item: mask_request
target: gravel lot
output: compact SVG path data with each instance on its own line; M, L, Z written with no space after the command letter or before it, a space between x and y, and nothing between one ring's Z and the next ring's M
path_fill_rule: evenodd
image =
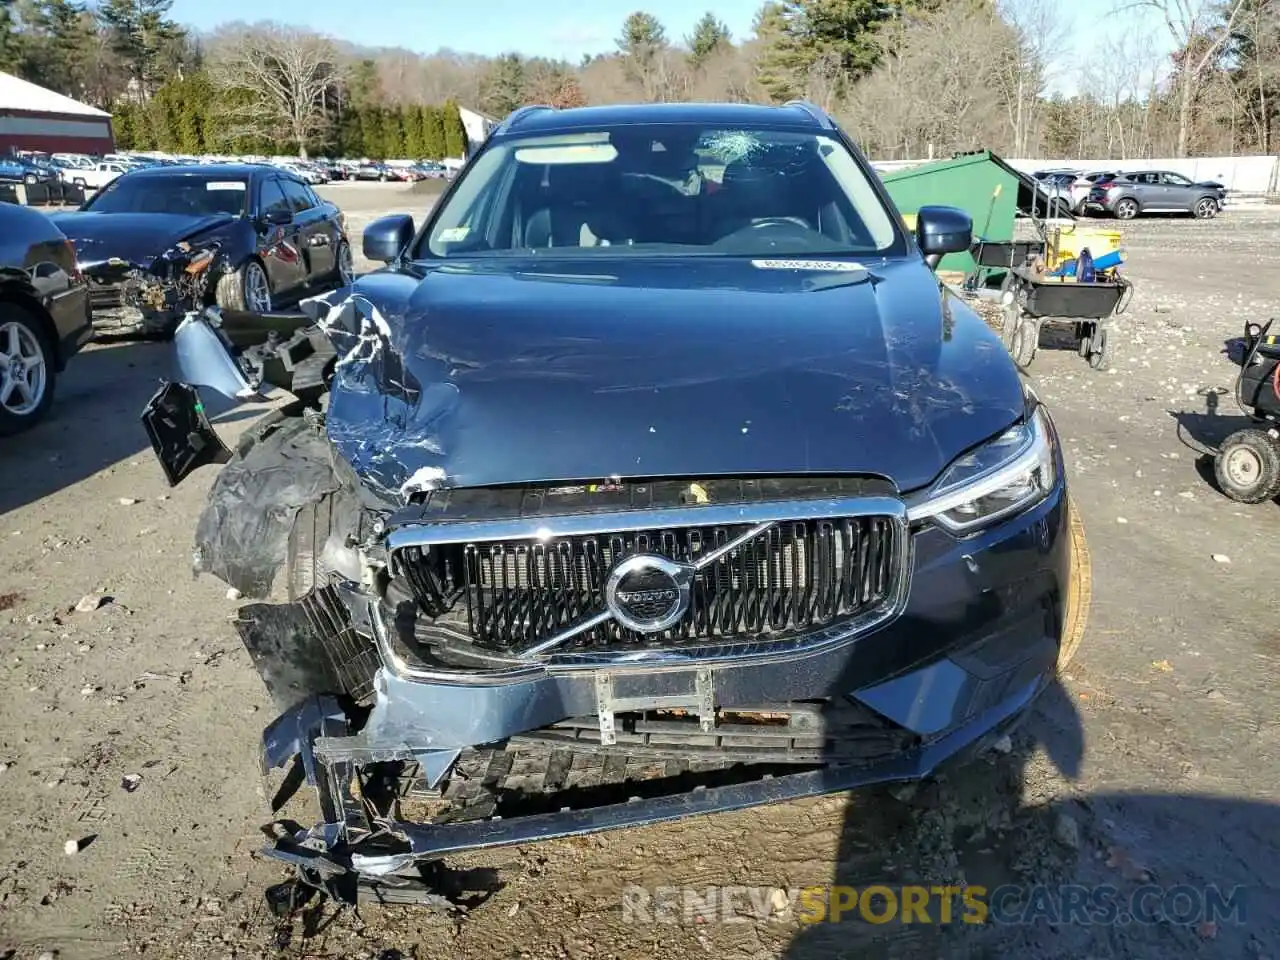
M917 791L841 796L467 858L458 865L497 867L504 887L464 917L414 908L322 909L281 922L266 911L262 892L286 872L258 856L271 784L257 773L257 743L271 706L228 621L236 606L218 580L189 576L191 537L213 470L168 490L136 417L170 362L166 344L120 344L90 348L68 368L50 421L0 449L0 645L8 670L0 723L0 957L294 957L871 957L1280 957L1280 709L1280 636L1272 616L1265 539L1280 530L1275 503L1241 508L1214 491L1178 429L1212 440L1241 424L1230 398L1212 395L1232 382L1223 342L1277 311L1280 209L1234 210L1215 221L1142 220L1124 228L1137 295L1116 329L1118 355L1111 373L1095 373L1071 350L1042 349L1031 375L1058 418L1093 557L1093 610L1086 640L1063 686L1046 695L1009 750L947 774ZM619 900L628 884L787 887L832 883L1112 884L1124 895L1145 884L1247 886L1241 923L1088 925L1065 922L1002 926L843 923L804 927L788 914L736 923L627 924ZM322 188L346 209L353 238L373 216L398 210L421 214L432 201L393 184ZM208 399L216 424L232 438L257 416ZM89 613L75 608L88 593L111 598ZM315 812L300 807L289 814L309 824Z

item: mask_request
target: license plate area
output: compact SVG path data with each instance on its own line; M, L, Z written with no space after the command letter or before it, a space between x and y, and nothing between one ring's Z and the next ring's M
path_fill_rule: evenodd
M642 674L601 670L595 674L596 704L602 745L616 744L616 714L667 709L685 709L697 714L701 731L710 734L715 726L714 673L709 667L695 670Z

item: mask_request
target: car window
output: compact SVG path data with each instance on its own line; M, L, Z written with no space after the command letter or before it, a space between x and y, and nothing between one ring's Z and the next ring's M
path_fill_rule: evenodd
M300 213L312 208L314 205L305 188L300 182L289 179L281 179L280 184L293 212Z
M306 193L311 206L315 207L319 207L323 202L317 193L308 185L303 185L303 188Z
M265 217L281 212L286 212L292 214L292 206L283 191L278 181L273 178L263 181L261 188L260 201L260 214Z
M1162 179L1165 184L1173 186L1188 186L1192 185L1192 181L1188 178L1180 174L1174 173L1166 173L1162 175Z
M417 252L420 257L528 254L554 249L557 255L590 255L606 248L616 255L673 254L768 257L878 253L906 247L889 209L883 204L867 172L841 141L825 133L789 130L707 128L686 124L629 124L587 132L506 138L488 145L453 191Z

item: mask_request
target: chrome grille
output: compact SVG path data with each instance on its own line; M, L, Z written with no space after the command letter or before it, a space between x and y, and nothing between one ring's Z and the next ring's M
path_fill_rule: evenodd
M699 570L693 582L689 611L671 630L643 636L611 620L571 637L565 649L625 646L676 646L694 641L752 641L818 628L885 604L896 584L899 528L890 516L780 520ZM533 643L605 610L603 592L610 570L623 558L639 553L654 553L687 564L750 533L751 524L726 524L570 536L545 540L502 540L401 547L396 553L396 570L405 577L418 603L438 631L465 636L480 647L510 651Z

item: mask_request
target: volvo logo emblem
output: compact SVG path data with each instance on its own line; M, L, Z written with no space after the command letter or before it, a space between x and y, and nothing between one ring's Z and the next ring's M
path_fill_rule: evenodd
M640 554L623 559L611 572L605 586L605 601L615 620L625 628L645 634L659 633L675 625L689 609L690 587L694 574L693 568L658 555Z

